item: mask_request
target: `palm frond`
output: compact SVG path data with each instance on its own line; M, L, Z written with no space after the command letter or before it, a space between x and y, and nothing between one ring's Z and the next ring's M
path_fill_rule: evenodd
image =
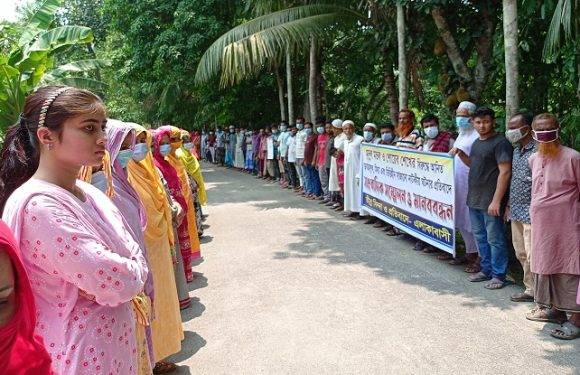
M291 8L261 16L234 28L223 35L214 42L203 55L198 66L196 74L196 82L201 83L207 81L219 73L222 67L229 66L225 71L235 74L231 69L235 67L244 67L244 72L252 71L264 64L267 59L285 50L286 45L306 42L310 35L322 32L326 26L339 22L344 22L348 23L352 20L361 19L362 15L350 9L338 6L323 4L314 4ZM222 77L222 82L232 82L238 79L230 80L228 74Z
M572 40L572 23L573 15L572 0L559 0L556 6L544 44L543 57L546 61L556 55L562 42L561 30L564 29L564 39L568 40Z

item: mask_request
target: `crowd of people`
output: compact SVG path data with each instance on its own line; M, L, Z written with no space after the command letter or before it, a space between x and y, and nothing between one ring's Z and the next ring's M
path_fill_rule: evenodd
M201 211L207 200L198 153L189 132L170 125L148 130L137 124L108 119L103 101L91 92L69 87L50 86L41 88L27 97L19 122L9 128L2 145L0 175L0 322L0 372L10 374L155 374L173 372L177 365L163 360L180 351L184 336L180 311L191 306L188 284L196 279L191 267L201 258L200 245L205 217Z
M317 118L314 125L300 116L291 126L285 122L258 129L248 129L231 126L224 132L221 128L198 135L203 158L216 164L241 171L279 184L282 189L289 189L309 200L316 200L352 219L383 229L389 237L404 234L400 229L374 216L361 205L360 191L361 145L368 143L436 153L446 153L454 157L455 211L455 226L461 237L464 249L456 257L416 240L413 250L436 254L438 259L454 265L464 265L470 282L483 282L486 289L495 290L503 288L507 284L509 245L506 222L510 221L512 245L523 270L524 290L511 296L513 302L536 302L534 306L526 316L529 320L562 324L550 333L557 339L574 339L580 337L580 153L560 143L560 126L556 117L547 113L534 116L529 113L518 113L509 120L505 134L497 133L495 113L491 108L476 106L473 102L465 101L459 104L455 114L456 133L440 129L438 117L430 113L422 117L417 128L414 112L408 109L400 110L397 125L366 123L362 128L362 136L357 134L355 124L349 120Z
M201 257L200 248L204 217L202 207L207 201L199 158L272 181L308 199L320 202L348 217L385 230L387 235L396 236L403 232L360 207L360 182L361 144L370 143L437 153L448 153L455 158L456 224L466 251L453 257L417 240L413 250L436 254L440 260L466 267L471 282L484 282L486 289L497 290L506 285L509 246L504 219L511 221L512 244L523 269L525 290L512 296L514 302L536 302L526 319L561 324L550 332L557 339L580 338L580 154L559 142L560 126L554 115L520 113L510 118L505 135L497 133L494 110L463 101L456 110L457 135L441 130L437 116L426 114L415 128L415 113L405 108L399 114L398 125L365 123L361 137L352 121L316 119L315 125L299 117L294 125L282 124L264 128L192 133L170 125L149 130L137 124L108 119L103 101L88 90L48 85L28 96L18 122L9 129L2 144L0 179L0 367L9 374L143 374L172 372L176 365L163 360L180 350L184 335L179 311L191 305L187 284L195 279L192 268Z

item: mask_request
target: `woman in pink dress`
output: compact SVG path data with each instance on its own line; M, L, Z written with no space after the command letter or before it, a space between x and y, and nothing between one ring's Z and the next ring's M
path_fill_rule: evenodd
M136 374L135 322L132 299L142 291L149 271L140 248L125 227L121 214L107 196L91 185L75 179L83 165L96 166L101 164L105 149L106 112L102 101L92 93L74 88L50 86L39 89L27 98L19 122L9 129L0 155L3 161L0 170L0 207L3 211L3 219L11 229L22 251L22 261L30 279L37 309L36 334L42 337L52 360L53 370L58 374Z

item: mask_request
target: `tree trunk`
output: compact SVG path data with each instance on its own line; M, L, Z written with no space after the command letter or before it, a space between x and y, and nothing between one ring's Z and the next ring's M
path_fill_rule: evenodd
M404 8L400 1L396 4L397 10L397 29L398 51L399 86L399 108L406 108L408 104L408 87L407 76L408 78L405 44L405 21Z
M288 115L289 123L293 123L295 121L294 110L293 96L292 77L292 67L290 49L288 46L286 49L286 69L287 89L288 111Z
M284 83L282 75L281 75L278 63L276 63L275 66L275 70L278 89L279 102L280 106L281 121L283 122L287 121L286 113L286 109L284 95Z
M505 59L506 87L506 125L508 120L519 111L519 103L518 80L519 75L518 68L518 35L517 12L517 0L503 0L503 23L504 37Z
M412 59L410 72L411 78L411 82L413 87L413 91L417 99L419 105L419 109L423 110L426 106L426 102L424 96L422 83L420 77L420 64L417 57L413 56Z
M309 56L309 98L310 120L313 124L318 116L317 99L317 71L318 67L317 54L317 45L315 37L311 37L310 51Z
M388 58L385 62L384 76L383 77L384 81L384 85L387 98L389 104L389 108L390 118L393 125L396 125L398 121L399 105L396 88L395 77L393 71L393 61Z

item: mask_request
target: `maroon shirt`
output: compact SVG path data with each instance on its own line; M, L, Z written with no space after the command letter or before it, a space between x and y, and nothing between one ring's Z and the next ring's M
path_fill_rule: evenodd
M304 158L304 164L307 165L312 164L313 159L315 155L314 154L317 143L317 137L319 137L315 134L310 134L307 138L305 145Z

